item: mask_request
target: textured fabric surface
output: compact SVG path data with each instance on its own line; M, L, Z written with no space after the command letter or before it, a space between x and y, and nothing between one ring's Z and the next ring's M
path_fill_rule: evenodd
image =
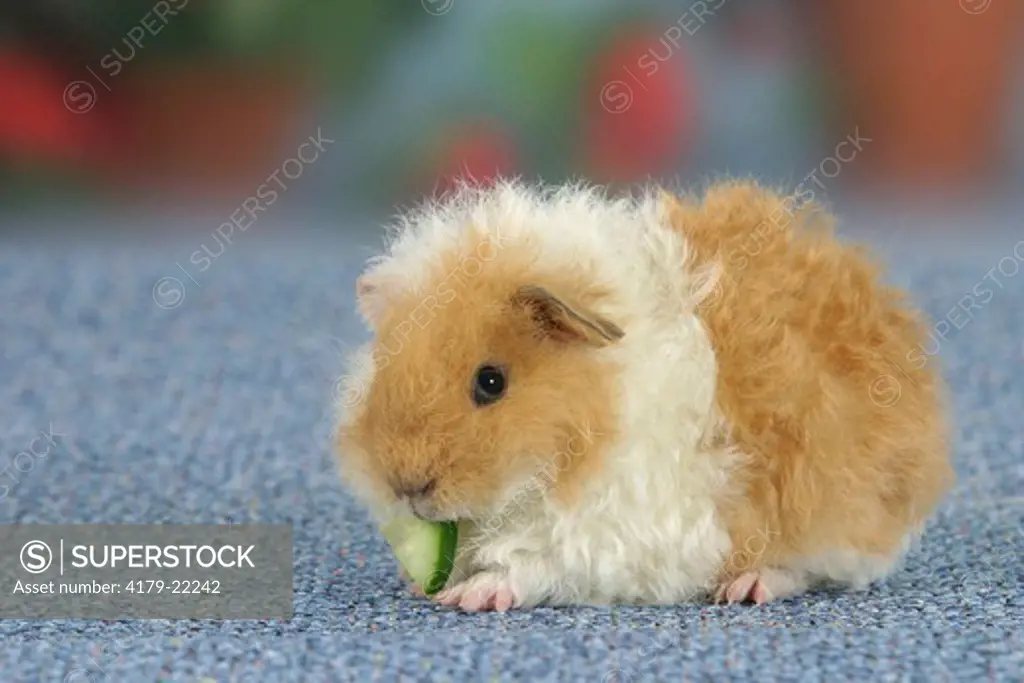
M0 386L2 467L42 430L53 429L57 446L10 485L0 504L0 522L120 522L261 522L294 524L295 616L291 622L0 622L0 681L525 680L1024 680L1021 559L1024 546L1024 391L1024 278L1011 236L970 252L912 241L887 251L894 279L909 286L930 315L940 319L983 279L994 293L969 319L955 315L938 356L953 389L958 484L902 572L862 593L822 591L760 608L689 605L668 608L550 609L468 616L433 606L406 593L385 543L340 487L327 445L333 388L344 350L365 338L352 309L351 293L357 269L372 241L312 234L271 242L247 236L201 272L188 259L204 240L195 236L159 247L9 242L0 246ZM185 293L178 305L170 279L153 295L159 278L177 278Z

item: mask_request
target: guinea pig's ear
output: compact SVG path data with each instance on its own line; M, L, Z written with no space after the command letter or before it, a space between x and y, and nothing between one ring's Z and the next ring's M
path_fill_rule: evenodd
M572 307L541 286L527 285L518 289L513 298L513 302L526 308L530 313L534 322L546 336L559 341L574 343L586 343L593 346L604 347L616 342L624 336L624 332L615 324L590 312Z
M356 288L356 296L359 312L369 325L373 327L379 323L385 313L386 303L386 295L384 283L380 282L378 278L368 274L363 274L357 279Z

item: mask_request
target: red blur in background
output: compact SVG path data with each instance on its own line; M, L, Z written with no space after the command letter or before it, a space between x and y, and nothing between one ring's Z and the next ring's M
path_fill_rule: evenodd
M449 13L435 17L418 4L393 10L372 0L353 0L342 13L328 14L329 3L311 3L307 29L319 29L322 46L343 46L333 57L270 46L235 49L232 42L259 34L269 46L289 4L231 5L234 25L190 15L204 42L188 43L184 17L226 1L190 5L152 37L110 85L87 67L98 64L106 43L56 58L27 35L0 41L0 171L10 180L31 171L71 173L91 191L123 196L150 191L188 197L236 197L276 167L308 121L324 122L341 141L361 107L377 112L368 133L352 133L363 153L342 141L331 162L348 168L357 182L347 189L350 201L378 189L389 200L404 201L410 193L446 193L460 182L487 183L502 175L540 175L552 183L579 174L598 182L624 183L688 171L695 158L709 159L729 172L744 172L744 164L762 154L756 136L768 143L775 130L757 126L770 116L752 99L721 97L727 86L744 95L713 57L747 58L749 74L791 71L775 96L793 115L772 114L787 123L791 139L800 142L807 121L819 122L839 140L855 128L873 140L871 150L851 166L849 179L877 185L922 185L935 188L989 183L1012 164L1011 132L1024 139L1024 123L1008 116L1014 76L1021 74L1016 53L1024 3L971 0L949 2L825 0L787 5L793 30L779 32L779 11L739 2L718 3L696 23L688 8L588 9L571 22L562 9L519 8L511 4L488 10L461 6L452 12L479 13L480 30L495 30L502 49L473 41L485 34L457 27ZM402 69L391 62L419 36L428 45L462 49L435 60L425 72L436 80L425 92L455 83L460 99L443 113L416 117L413 131L397 115L432 103L389 95ZM528 57L540 41L560 43L520 70L497 68ZM794 68L778 60L774 44L788 41L781 52L804 54ZM494 106L506 89L521 93L519 106ZM752 134L745 150L729 138L748 124ZM435 55L427 48L406 58L410 69ZM325 65L347 75L334 81L318 79ZM668 43L669 28L685 24L694 29ZM804 75L814 71L830 86L822 89ZM746 158L725 158L722 149L747 154ZM732 129L714 123L732 119ZM757 75L746 81L756 91Z

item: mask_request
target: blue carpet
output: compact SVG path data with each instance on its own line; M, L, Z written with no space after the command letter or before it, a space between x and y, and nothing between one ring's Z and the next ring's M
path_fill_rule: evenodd
M51 424L57 446L15 482L0 502L0 523L259 522L294 524L295 616L291 622L182 622L0 621L0 681L150 681L589 680L1024 680L1024 638L1021 634L1024 503L1024 273L1002 277L990 301L942 344L940 356L955 395L957 486L904 570L862 594L822 592L758 608L690 605L669 608L541 609L498 615L462 615L408 596L386 546L339 485L327 446L333 385L345 349L365 338L352 310L351 292L358 266L375 240L312 234L267 241L247 234L202 272L188 260L204 239L193 236L159 246L10 241L0 246L0 458L0 468ZM887 250L895 279L909 285L932 317L942 317L1013 249L1016 238L1008 237L987 250L936 249L923 238ZM177 277L185 291L179 306L164 309L154 303L153 284L162 277ZM163 289L163 304L173 303L172 283Z

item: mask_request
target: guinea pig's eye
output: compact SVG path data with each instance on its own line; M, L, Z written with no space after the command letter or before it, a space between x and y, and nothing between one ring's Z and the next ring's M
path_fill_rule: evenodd
M504 396L507 384L505 372L497 366L484 364L477 369L474 377L472 391L472 400L476 406L481 407L495 403Z

